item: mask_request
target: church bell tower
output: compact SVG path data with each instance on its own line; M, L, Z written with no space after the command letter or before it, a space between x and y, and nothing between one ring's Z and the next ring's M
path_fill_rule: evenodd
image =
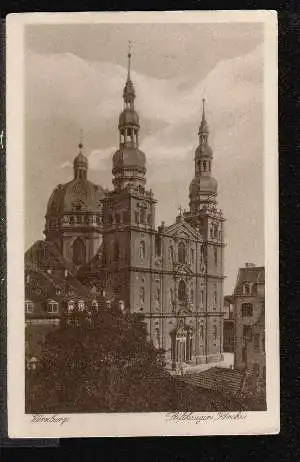
M118 127L119 133L119 147L113 156L112 181L114 189L107 193L103 201L103 248L102 255L104 287L110 288L113 293L113 298L124 301L125 309L134 308L136 296L135 291L139 290L136 280L139 275L139 270L150 266L151 256L150 249L152 245L152 235L155 225L155 200L151 191L146 190L146 157L139 147L139 133L140 127L138 114L135 109L135 90L131 77L131 51L129 48L128 59L127 79L123 90L123 109L120 114ZM148 295L145 287L143 298Z

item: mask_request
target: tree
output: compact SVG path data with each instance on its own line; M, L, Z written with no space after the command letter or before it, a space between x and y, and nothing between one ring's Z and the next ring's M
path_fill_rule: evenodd
M38 369L27 372L27 412L90 412L168 410L175 406L174 397L174 381L164 369L164 351L155 349L147 339L146 326L140 316L122 312L115 307L103 307L98 313L92 314L77 312L63 322L58 329L48 334L44 343Z

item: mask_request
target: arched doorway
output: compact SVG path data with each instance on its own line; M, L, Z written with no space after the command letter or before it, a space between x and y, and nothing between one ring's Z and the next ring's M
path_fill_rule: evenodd
M180 369L183 363L191 363L193 355L194 341L193 332L191 328L185 325L184 321L182 319L178 324L177 328L170 333L171 337L171 350L172 368L173 370Z
M86 249L84 241L81 238L77 237L74 242L73 245L73 263L76 265L83 265L86 261Z

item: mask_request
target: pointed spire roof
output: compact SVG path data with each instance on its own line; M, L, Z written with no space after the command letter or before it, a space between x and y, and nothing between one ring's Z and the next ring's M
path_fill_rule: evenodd
M202 102L202 117L200 125L198 134L208 134L209 132L208 125L206 120L205 111L205 100L203 97Z
M131 43L129 40L128 47L128 62L127 75L127 79L123 92L123 96L125 103L129 102L133 102L135 98L135 91L133 83L131 80L131 73L130 75L131 69Z
M88 166L88 159L84 155L82 151L83 149L83 131L81 128L80 134L80 138L78 146L79 150L79 152L75 158L74 159L74 172L76 177L77 175L78 170L83 170L81 169L87 170Z

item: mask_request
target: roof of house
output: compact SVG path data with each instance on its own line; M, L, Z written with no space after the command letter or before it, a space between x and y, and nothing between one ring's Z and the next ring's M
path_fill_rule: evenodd
M240 291L242 286L244 282L255 284L264 284L265 282L265 268L262 266L256 267L258 266L245 266L247 267L240 268L238 273L237 280L235 285L234 294L238 294Z

